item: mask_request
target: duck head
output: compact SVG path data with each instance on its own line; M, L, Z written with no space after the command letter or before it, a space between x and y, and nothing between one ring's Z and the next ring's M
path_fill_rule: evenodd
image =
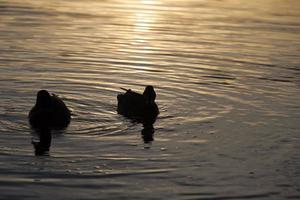
M149 104L154 103L154 102L156 98L156 94L154 90L153 86L146 86L145 91L144 89L143 95L145 99L147 104Z
M42 107L49 106L51 103L51 97L49 93L47 93L49 92L45 90L41 90L37 93L36 106L38 106Z

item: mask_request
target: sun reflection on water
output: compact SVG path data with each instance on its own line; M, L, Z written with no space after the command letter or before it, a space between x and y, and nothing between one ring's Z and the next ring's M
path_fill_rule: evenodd
M152 53L152 51L150 47L152 46L154 41L152 39L151 33L154 23L155 25L157 15L156 11L152 9L153 10L149 10L147 9L153 2L154 4L154 0L140 0L140 5L144 8L142 9L137 9L133 15L134 21L134 25L133 23L134 28L133 30L134 34L132 34L131 43L136 49L137 47L137 51L143 52L143 54L147 54ZM150 69L149 65L145 66L141 65L137 65L137 70L145 70Z
M154 0L141 0L141 3L144 4L152 4L156 1Z

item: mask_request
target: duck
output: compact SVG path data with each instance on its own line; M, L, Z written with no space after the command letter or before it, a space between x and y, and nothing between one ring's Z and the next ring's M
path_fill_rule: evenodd
M143 94L133 91L130 89L121 88L121 89L126 91L125 93L117 95L117 102L118 100L117 110L118 114L120 114L126 117L139 121L143 123L152 124L154 123L159 113L159 110L157 105L155 102L156 96L156 92L154 91L154 87L150 85L149 85L145 87Z
M69 125L71 118L71 113L64 102L58 96L54 94L49 95L51 94L46 90L41 90L37 92L36 102L35 104L30 111L28 115L30 125L34 129L52 130L53 129L57 130L65 128Z

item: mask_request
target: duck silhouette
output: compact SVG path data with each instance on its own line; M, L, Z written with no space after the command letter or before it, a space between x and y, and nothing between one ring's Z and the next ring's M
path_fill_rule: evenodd
M65 104L58 96L54 94L50 95L48 91L44 90L40 90L37 94L36 102L32 109L30 111L28 116L29 120L29 122L32 128L37 129L41 131L46 130L45 132L48 132L48 130L56 129L62 129L68 126L70 122L71 118L71 113L70 111Z
M119 94L117 97L118 102L117 111L120 114L124 116L135 120L144 124L144 123L149 124L153 124L155 121L159 113L159 110L157 104L155 103L156 95L153 86L146 86L144 91L143 94L140 94L131 90L132 89L128 89L120 88L126 91L124 94Z

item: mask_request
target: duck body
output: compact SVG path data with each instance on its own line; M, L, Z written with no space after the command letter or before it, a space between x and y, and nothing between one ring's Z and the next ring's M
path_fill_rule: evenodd
M129 89L123 94L119 94L117 97L118 103L117 112L122 115L124 116L144 123L145 122L154 123L155 120L159 113L159 110L157 105L155 102L156 94L152 86L147 86L143 94L140 94Z
M71 118L71 113L70 111L65 104L59 97L54 94L50 95L46 90L41 90L37 93L37 97L35 106L30 111L28 116L31 127L35 129L62 129L68 126L70 122Z

